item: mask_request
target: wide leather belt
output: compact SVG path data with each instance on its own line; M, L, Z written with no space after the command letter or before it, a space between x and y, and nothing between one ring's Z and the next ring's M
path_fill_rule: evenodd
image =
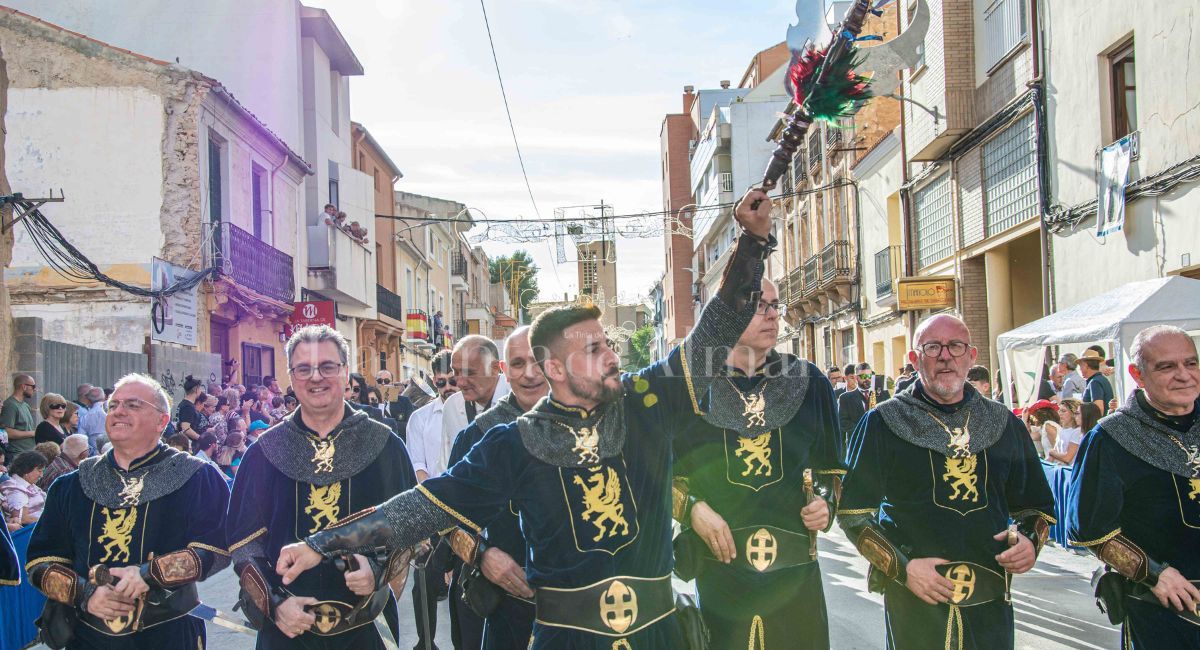
M737 564L758 573L768 573L809 563L814 561L810 553L811 541L807 532L799 533L772 526L750 526L731 530L731 535L738 553ZM712 561L718 561L708 552L705 558Z
M111 620L102 619L84 611L78 610L80 620L90 627L108 636L127 636L154 626L186 616L199 602L196 585L192 583L174 590L154 589L150 590L131 614Z
M949 604L961 607L969 607L1003 599L1007 602L1009 598L1009 584L1007 576L984 566L970 562L952 562L937 566L937 571L954 585Z
M358 606L335 600L321 601L314 604L305 606L305 610L314 615L315 621L309 631L319 636L332 637L371 623L382 611L387 602L390 591L386 586L370 596L368 601Z
M657 578L619 576L603 580L584 587L569 589L542 587L537 590L535 601L537 623L548 626L574 629L611 637L622 637L631 635L668 616L675 610L670 575Z
M1133 598L1162 607L1157 597L1144 585L1139 584L1134 587L1130 594ZM1180 618L1194 625L1200 626L1200 610L1181 612L1172 607L1166 609ZM1191 583L1198 588L1200 588L1200 580L1192 580Z

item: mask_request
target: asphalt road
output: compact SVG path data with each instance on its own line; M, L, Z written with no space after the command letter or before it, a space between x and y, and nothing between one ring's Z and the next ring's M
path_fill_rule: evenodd
M1072 650L1117 648L1119 644L1118 628L1112 627L1095 607L1088 581L1096 560L1054 547L1047 547L1032 572L1014 579L1013 596L1016 609L1017 649ZM838 650L878 649L883 647L882 597L865 592L867 565L836 527L831 534L821 538L820 555L830 616L832 647ZM200 593L205 602L227 613L231 613L237 590L233 572L227 570L201 586ZM209 647L229 650L254 648L252 637L209 624ZM405 593L400 602L402 630L400 649L413 648L417 638L410 594ZM437 642L443 650L451 649L446 602L439 604ZM680 583L676 588L689 589L691 585Z

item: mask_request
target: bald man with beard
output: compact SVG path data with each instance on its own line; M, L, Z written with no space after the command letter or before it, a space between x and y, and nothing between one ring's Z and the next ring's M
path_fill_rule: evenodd
M898 650L1013 648L1015 642L1013 610L1009 597L1010 576L1031 570L1053 524L1054 501L1032 442L1020 420L1002 405L980 395L965 379L978 354L967 327L958 317L937 314L918 326L908 360L918 368L919 378L913 385L868 412L851 435L838 522L871 566L867 586L884 595L887 648Z

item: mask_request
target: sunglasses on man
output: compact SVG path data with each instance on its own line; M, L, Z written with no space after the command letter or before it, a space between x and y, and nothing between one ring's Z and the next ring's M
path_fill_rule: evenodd
M447 379L439 379L435 381L435 386L440 389L445 387L447 383L452 387L457 387L457 381L454 377Z

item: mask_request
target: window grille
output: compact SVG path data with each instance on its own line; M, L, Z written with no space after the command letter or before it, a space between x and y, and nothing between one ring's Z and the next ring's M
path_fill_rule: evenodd
M914 227L914 239L919 267L923 267L943 259L951 254L953 244L950 184L950 176L947 172L914 193L915 212Z
M1029 112L983 146L983 179L986 222L986 236L992 236L1035 216L1037 211L1039 193L1037 183L1036 158L1036 141L1033 114Z

